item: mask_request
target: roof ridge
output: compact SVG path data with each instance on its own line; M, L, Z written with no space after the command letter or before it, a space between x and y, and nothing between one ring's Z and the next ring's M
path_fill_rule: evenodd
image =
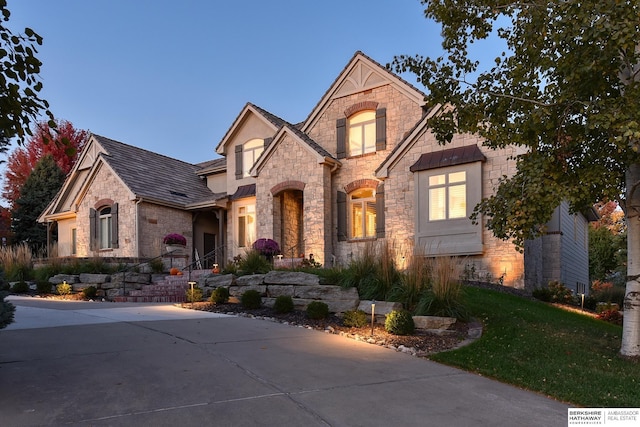
M110 142L122 145L133 149L146 152L153 155L161 157L195 167L197 167L197 164L195 164L163 154L143 148L139 147L106 137L98 134L92 133L92 135L100 140L106 140Z

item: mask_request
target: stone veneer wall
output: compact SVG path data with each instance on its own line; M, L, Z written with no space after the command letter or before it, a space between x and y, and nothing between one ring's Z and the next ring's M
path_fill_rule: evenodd
M391 239L401 252L409 254L413 252L415 223L415 186L414 175L409 169L423 153L476 144L480 145L483 153L488 160L482 164L482 196L485 197L493 193L501 175L509 175L515 172L515 161L507 158L515 153L513 149L492 150L481 146L481 140L475 135L457 135L447 147L440 146L430 132L426 132L419 139L391 169L389 177L385 182L386 224L387 238ZM486 223L483 219L483 254L466 258L465 263L473 267L477 275L483 279L490 277L495 281L503 277L505 285L520 288L524 287L524 256L515 249L512 243L495 238L486 227Z
M135 203L131 201L131 193L105 164L101 165L88 190L79 205L76 218L77 230L77 248L78 256L135 257ZM95 209L95 203L102 199L111 199L118 204L118 232L119 248L91 252L89 242L89 217L90 209Z
M140 257L155 257L165 252L165 246L162 241L165 235L171 233L176 233L181 234L187 238L187 253L190 254L193 243L193 234L192 215L191 213L163 206L147 203L140 203L138 210L139 220L140 248Z
M326 194L330 188L325 188L326 176L329 172L329 166L319 165L316 156L296 141L289 135L285 135L275 148L269 160L261 171L256 183L256 209L259 214L257 218L257 235L261 238L280 238L274 235L274 206L274 198L271 192L272 187L287 181L299 181L305 184L303 192L303 249L297 252L308 254L313 253L317 262L324 263L326 243L330 230L330 224L325 222L325 214L330 196Z
M363 248L364 243L356 241L337 241L337 220L336 197L337 191L344 191L345 186L357 180L364 179L375 179L375 170L422 116L423 112L421 107L390 84L333 100L331 104L322 114L317 123L308 133L314 140L335 156L337 151L336 140L336 121L341 118L345 118L345 111L350 107L359 103L368 101L377 102L377 108L386 108L386 149L372 153L350 158L340 159L343 166L336 171L331 180L331 208L327 221L331 218L330 235L331 241L328 247L332 250L327 256L335 255L337 263L345 264ZM389 221L389 213L386 220Z

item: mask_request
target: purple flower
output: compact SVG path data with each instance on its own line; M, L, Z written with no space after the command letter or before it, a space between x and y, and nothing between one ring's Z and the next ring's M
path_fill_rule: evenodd
M163 239L163 243L167 245L181 245L186 246L187 241L185 237L179 234L175 233L173 233L166 235Z
M272 256L279 253L280 249L278 244L275 240L264 238L262 238L257 240L253 243L252 247L263 255L266 256Z

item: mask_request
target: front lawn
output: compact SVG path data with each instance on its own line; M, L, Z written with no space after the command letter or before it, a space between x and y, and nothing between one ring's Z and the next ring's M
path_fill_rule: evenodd
M460 349L431 356L432 360L470 371L527 389L535 391L578 406L591 407L640 407L640 362L622 359L618 354L621 343L622 327L578 313L567 311L544 303L485 289L468 287L466 303L471 315L483 323L484 330L482 338L469 346Z

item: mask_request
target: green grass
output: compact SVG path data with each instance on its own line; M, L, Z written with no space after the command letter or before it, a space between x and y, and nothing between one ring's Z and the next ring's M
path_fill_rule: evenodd
M484 289L466 288L468 308L472 316L483 323L483 336L468 347L431 356L432 360L473 372L550 396L558 400L585 407L638 407L640 400L640 363L619 357L622 331L621 327L578 313L571 312L543 303Z

